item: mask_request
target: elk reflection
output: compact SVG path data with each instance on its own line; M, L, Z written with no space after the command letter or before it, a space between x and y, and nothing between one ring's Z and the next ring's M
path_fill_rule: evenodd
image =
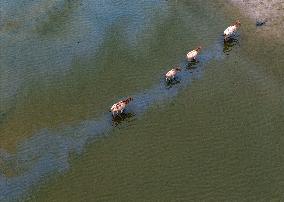
M115 116L112 116L112 125L115 127L124 122L124 121L128 121L127 122L131 120L135 115L134 113L128 112L125 112L121 113Z
M225 41L224 39L224 42L223 53L226 53L224 54L229 55L229 52L232 51L232 50L235 45L239 45L239 42L237 38L233 38L233 37Z
M189 62L188 62L186 66L186 69L190 70L198 68L197 67L198 62L199 64L199 60L193 60Z
M181 81L180 82L179 77L176 77L170 80L166 81L165 85L166 89L170 89L171 88L175 85L180 83Z

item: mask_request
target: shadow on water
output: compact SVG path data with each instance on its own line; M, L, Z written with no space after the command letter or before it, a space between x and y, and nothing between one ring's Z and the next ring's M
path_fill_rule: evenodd
M186 70L187 69L189 70L196 69L199 62L199 60L194 60L187 62Z
M135 116L135 114L130 112L124 112L120 114L112 117L112 125L115 127L124 122L128 122L132 121Z
M233 49L233 47L237 45L240 46L240 45L239 41L237 37L232 37L230 38L226 41L224 41L224 45L223 52L224 53L227 55L229 55L229 54Z
M172 88L173 86L179 84L181 82L178 75L177 77L176 75L176 77L170 80L165 81L165 87L168 89Z

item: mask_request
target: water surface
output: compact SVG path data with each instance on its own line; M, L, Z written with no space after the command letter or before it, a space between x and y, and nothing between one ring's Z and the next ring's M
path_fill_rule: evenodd
M1 3L1 36L1 74L0 78L1 108L0 122L1 174L0 178L1 200L11 200L24 199L34 201L131 200L247 200L251 201L283 199L283 133L284 129L283 88L283 49L280 42L265 43L254 34L256 27L244 17L222 10L223 4L204 1L189 2L183 1L153 1L133 2L73 0L48 1L23 1L17 5L14 1ZM130 95L135 98L124 117L113 120L107 110L115 101ZM238 17L244 23L235 41L224 44L221 36L223 29ZM175 85L165 85L162 75L176 63L183 67ZM189 68L184 58L185 53L201 44L203 48L198 63Z

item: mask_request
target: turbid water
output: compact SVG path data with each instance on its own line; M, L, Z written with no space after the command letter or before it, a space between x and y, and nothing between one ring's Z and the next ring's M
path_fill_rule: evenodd
M1 2L1 14L0 91L1 95L0 122L0 197L1 201L25 200L30 201L72 201L117 200L121 201L156 200L268 201L284 199L284 180L283 145L284 124L283 41L264 41L254 33L262 31L250 21L236 12L229 12L225 3L202 1L189 2L183 1L149 1L137 2L127 1L55 0L43 1ZM134 99L123 118L112 119L108 111L110 106L120 99L131 95ZM234 40L224 44L221 35L226 26L239 17L243 25ZM166 85L162 75L177 63L183 68L174 85ZM198 63L191 67L186 66L185 53L199 45L203 47Z

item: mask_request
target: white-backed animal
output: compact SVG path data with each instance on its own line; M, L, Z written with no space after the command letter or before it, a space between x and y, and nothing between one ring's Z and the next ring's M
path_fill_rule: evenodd
M239 20L235 20L237 21L232 25L225 29L223 36L224 36L224 40L227 41L229 38L230 37L234 34L235 34L237 30L240 26L241 24Z
M199 47L187 53L186 57L188 61L191 61L196 60L197 57L201 50L201 46L199 46Z
M165 74L166 81L170 81L170 80L174 79L178 72L179 71L181 71L181 68L180 67L176 67L172 69Z

